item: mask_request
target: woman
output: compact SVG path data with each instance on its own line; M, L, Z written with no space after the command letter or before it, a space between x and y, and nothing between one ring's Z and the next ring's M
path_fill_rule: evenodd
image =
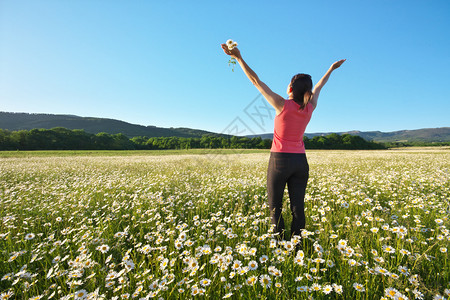
M284 238L285 230L282 214L282 200L286 183L288 187L292 217L291 235L301 235L301 230L305 228L304 199L309 173L309 168L305 152L303 137L306 127L317 104L318 98L321 90L328 80L332 72L343 64L345 59L333 63L321 80L312 88L311 76L306 74L298 74L293 77L287 89L288 99L285 99L271 90L266 84L262 82L253 70L245 63L237 47L229 50L226 44L221 44L224 52L236 60L246 75L275 110L274 132L267 174L267 191L271 220L275 233L279 234L280 239Z

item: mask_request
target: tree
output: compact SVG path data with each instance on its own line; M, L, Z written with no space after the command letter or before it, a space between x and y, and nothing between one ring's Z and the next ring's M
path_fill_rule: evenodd
M148 139L149 138L145 137L137 136L139 137L134 137L129 140L132 142L135 149L138 149L143 150L141 149L146 149L147 146L146 143Z
M106 149L113 149L114 143L114 139L109 134L104 132L100 132L92 137L93 143L94 141L95 148L99 150Z
M333 146L338 148L342 148L342 136L339 135L335 133L331 133L333 134L328 135L325 137L327 141L326 143L329 147L333 147Z
M112 144L112 149L119 150L133 150L134 148L133 144L132 143L124 134L120 133L112 136L113 143Z
M13 150L17 149L17 145L13 141L11 132L7 130L0 129L0 150Z
M204 148L211 148L211 136L207 135L203 135L201 138L200 143L201 147Z
M49 129L33 129L29 131L24 130L8 132L10 131L0 129L0 150L78 150L91 149L106 150L161 149L222 148L247 149L270 149L273 140L257 137L251 138L234 136L230 137L209 135L204 135L200 138L168 137L135 137L131 139L121 133L112 135L104 132L99 133L95 135L87 133L83 130L71 130L60 127ZM347 134L341 135L335 134L331 134L327 136L316 136L310 139L306 137L303 138L306 148L311 149L383 149L387 147L382 144L367 141L360 137ZM409 143L406 145L413 145Z

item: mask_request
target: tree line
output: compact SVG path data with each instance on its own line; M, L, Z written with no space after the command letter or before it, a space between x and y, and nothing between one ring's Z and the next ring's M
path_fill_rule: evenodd
M123 134L110 134L103 132L95 134L88 133L83 130L71 130L60 127L49 129L39 129L12 131L0 129L0 150L151 150L204 148L215 149L219 148L224 149L270 149L272 140L259 137L250 138L233 136L228 137L209 135L204 135L200 138L172 137L137 137L129 138ZM305 145L307 149L386 149L384 144L367 141L360 137L347 134L339 135L334 133L326 136L318 136L311 138L304 137Z
M416 141L413 141L409 142L385 142L384 145L389 148L409 147L429 147L450 146L450 142L432 142Z

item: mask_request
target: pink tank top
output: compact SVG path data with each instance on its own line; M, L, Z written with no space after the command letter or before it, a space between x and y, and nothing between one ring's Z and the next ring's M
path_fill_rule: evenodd
M308 103L306 107L302 110L299 110L300 105L291 99L285 101L283 109L281 113L274 118L274 132L272 146L270 151L273 152L296 153L305 153L305 148L303 140L303 136L307 125L311 118L312 113L314 109L311 103Z

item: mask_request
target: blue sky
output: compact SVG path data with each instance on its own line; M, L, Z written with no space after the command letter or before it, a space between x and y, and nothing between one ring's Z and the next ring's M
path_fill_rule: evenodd
M291 77L297 73L310 73L315 84L334 61L343 58L348 60L332 76L322 91L317 108L306 132L321 132L359 130L364 131L389 131L450 126L450 54L450 1L244 1L235 3L222 1L120 1L108 0L48 1L0 0L0 111L65 114L119 119L136 124L166 127L185 127L221 132L240 126L242 134L273 131L272 115L252 115L252 110L262 106L257 91L237 66L233 73L226 56L220 48L220 44L230 38L237 41L243 57L269 87L283 97Z

